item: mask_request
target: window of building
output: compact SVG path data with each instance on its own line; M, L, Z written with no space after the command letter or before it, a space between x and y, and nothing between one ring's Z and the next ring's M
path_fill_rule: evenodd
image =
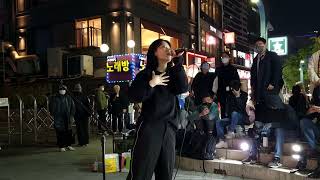
M148 49L151 43L156 40L160 38L163 39L168 40L170 43L172 48L175 49L179 47L179 42L178 38L177 38L163 34L163 33L156 32L152 30L145 28L141 23L141 40L142 52L143 54L147 54Z
M76 21L76 46L79 47L86 47L91 46L100 47L102 43L101 22L101 18L96 18L94 19L80 20Z
M219 49L219 45L220 43L219 39L209 33L202 30L201 33L201 49L202 51L207 53L211 55L212 56L216 56Z
M201 6L201 11L214 20L217 25L221 26L222 16L222 9L221 5L214 0L205 0L207 1L202 1Z
M166 9L175 13L177 13L177 1L179 0L153 0L153 2L154 2L166 8Z

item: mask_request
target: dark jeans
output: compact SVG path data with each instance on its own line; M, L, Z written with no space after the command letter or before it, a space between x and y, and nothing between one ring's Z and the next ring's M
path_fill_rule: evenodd
M316 150L317 144L318 143L317 141L320 137L320 128L316 126L316 124L312 122L312 120L307 118L303 118L300 122L300 124L301 130L305 137L308 142L308 143L312 150Z
M274 128L274 135L276 139L275 149L274 151L275 153L274 157L281 158L283 150L284 138L284 129L282 128ZM252 147L251 145L250 155L252 156L256 156L258 152L258 145L257 141L253 140ZM263 131L269 138L271 133L271 128L263 128L262 132ZM260 122L255 122L258 123L262 123ZM264 125L266 125L265 123Z
M225 118L226 119L217 120L216 124L217 136L220 139L224 139L224 128L229 125L230 125L228 131L230 132L234 132L237 125L243 125L245 120L245 116L240 113L236 112L232 112L231 117L231 119Z
M119 132L122 132L123 126L123 120L122 122L123 117L123 113L113 113L112 116L112 126L113 132L116 132L117 130L118 127Z
M82 117L84 118L75 118L76 125L77 131L78 144L81 146L81 145L85 145L89 143L89 134L88 125L89 121L88 123L88 118L86 117Z
M73 142L72 130L60 130L56 129L57 140L57 144L59 147L60 148L64 148L70 146Z
M106 120L106 110L98 110L97 112L99 116L98 126L98 130L101 131L106 128L103 127L107 125ZM102 128L102 124L104 125Z

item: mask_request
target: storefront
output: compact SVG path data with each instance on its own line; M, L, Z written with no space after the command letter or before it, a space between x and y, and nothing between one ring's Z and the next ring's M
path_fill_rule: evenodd
M176 32L167 28L162 27L158 25L145 21L141 21L141 53L143 54L147 54L148 49L151 43L156 40L160 38L166 40L170 42L172 48L175 49L179 48L179 34Z

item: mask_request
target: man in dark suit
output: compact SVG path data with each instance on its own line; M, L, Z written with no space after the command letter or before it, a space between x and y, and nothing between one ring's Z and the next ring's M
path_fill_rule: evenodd
M263 123L263 127L264 133L269 134L270 132L274 132L276 137L275 153L274 160L269 163L269 167L277 167L281 166L280 161L282 154L283 145L284 141L284 133L283 129L281 125L281 120L284 119L284 109L285 107L279 95L281 89L283 85L282 72L282 63L279 57L276 53L268 51L266 48L266 40L263 38L258 38L255 43L256 47L256 51L258 54L254 59L253 64L251 70L251 85L252 89L251 100L254 102L256 111L256 121L259 121ZM253 148L251 151L251 155L248 159L244 160L250 162L256 159L257 149Z

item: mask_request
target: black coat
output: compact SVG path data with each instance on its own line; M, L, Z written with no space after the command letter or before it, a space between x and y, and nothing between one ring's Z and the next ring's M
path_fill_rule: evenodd
M247 116L246 109L246 105L248 97L248 94L246 92L242 91L241 92L240 97L237 98L237 97L232 94L229 95L227 99L227 112L229 117L231 117L232 112L236 112L240 113L245 116Z
M218 77L218 91L217 93L218 101L224 103L226 102L226 99L229 93L226 91L226 87L230 87L230 85L231 81L235 80L240 81L239 75L236 68L233 66L229 64L229 65L217 68L216 72Z
M110 98L111 112L113 114L120 114L122 113L124 109L128 109L129 103L128 99L124 94L120 93L119 97L116 97L116 93L112 94Z
M309 106L309 102L307 101L307 97L303 94L299 93L301 94L294 95L289 98L289 105L294 109L296 113L298 118L301 119L305 116Z
M89 103L88 97L83 94L84 93L74 92L74 96L75 110L76 108L75 115L75 119L76 121L80 119L88 118L91 114Z
M265 104L268 108L275 109L280 109L284 108L284 106L280 99L279 94L281 89L283 85L282 72L282 62L277 54L273 52L267 51L263 59L260 60L259 67L259 73L257 70L257 66L258 56L254 57L253 64L251 70L251 85L253 93L252 98L256 103ZM274 90L267 90L267 88L270 84L274 86Z
M208 72L207 74L203 74L202 72L199 72L195 77L192 83L192 85L191 87L194 92L195 98L195 104L198 105L202 103L202 98L212 93L212 90L213 82L217 74Z

